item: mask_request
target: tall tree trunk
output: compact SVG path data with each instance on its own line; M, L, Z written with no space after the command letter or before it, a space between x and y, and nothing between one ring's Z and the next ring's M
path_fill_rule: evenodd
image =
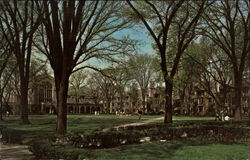
M241 94L242 88L242 77L240 73L238 72L236 72L237 74L236 73L234 78L235 78L234 84L235 90L235 105L234 120L237 121L241 121L242 117L241 112L241 100L242 92Z
M188 111L187 110L187 115L191 115L191 102L192 88L194 86L189 86L188 89L188 97L186 103Z
M172 121L173 110L172 101L172 96L173 88L172 79L167 78L166 80L165 78L165 114L164 123L172 123L173 119Z
M2 87L1 74L0 77L0 120L3 120L3 105L2 101L3 97L3 92Z
M142 98L141 96L142 100L142 107L143 113L146 113L147 112L146 108L145 95L146 97L145 93L146 93L144 89L141 89L142 92L141 93Z
M248 54L247 58L248 56L248 62L249 72L250 70L250 28L249 30L250 26L250 16L248 16L248 44L247 45L248 51L247 55ZM250 104L248 104L248 111L249 123L250 125ZM248 7L248 15L250 15L250 4ZM250 76L249 79L250 81Z
M57 122L56 131L58 134L62 134L66 133L67 129L67 102L68 86L69 76L62 76L59 80L59 77L57 76L55 76L56 89L57 101Z
M113 98L106 98L106 113L112 113L113 109L113 108L115 106L111 105L111 99ZM117 110L117 108L114 109Z
M185 93L186 87L185 87L180 91L179 89L180 95L179 93L180 98L180 102L178 107L182 108L183 105L184 107L185 102L184 101L185 97ZM182 113L183 115L182 111L180 111L180 115Z
M1 93L3 93L1 89L0 94L0 120L3 120L3 101L2 103L3 94ZM1 81L0 84L1 85ZM1 87L2 86L0 86L0 87Z
M228 92L228 87L225 85L223 85L222 97L221 98L221 103L223 107L223 109L224 109L228 112L225 114L229 115L228 105L227 107L226 104L226 100Z
M120 107L119 105L120 110L123 110L123 112L126 112L126 109L124 104L123 103L123 98L125 98L122 93L122 92L119 93L120 97Z
M21 95L20 108L21 106L20 111L20 115L21 113L20 120L20 124L30 124L30 122L28 118L28 111L29 113L28 108L28 81L25 77L21 77L20 82L21 80L21 87L20 85L21 91Z

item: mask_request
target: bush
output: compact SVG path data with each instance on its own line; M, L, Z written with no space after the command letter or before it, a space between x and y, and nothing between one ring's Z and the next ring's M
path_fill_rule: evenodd
M145 133L137 130L136 130L132 132L130 131L110 131L104 132L100 131L96 131L88 135L84 134L74 133L76 134L69 134L63 137L58 137L57 143L61 144L67 144L82 148L109 148L119 146L125 144L130 144L137 143L139 142L141 137L145 136Z
M0 128L1 129L0 132L2 136L2 141L8 143L16 143L14 144L21 143L22 141L22 136L25 135L26 132L25 131L21 131L7 128Z
M208 139L212 143L234 143L240 140L243 140L249 138L249 131L243 128L223 126L224 125L218 125L210 124L200 125L189 123L186 127L184 124L172 125L174 124L168 125L163 125L137 126L131 126L126 129L122 129L118 131L114 130L106 131L107 132L99 131L95 131L89 134L77 133L72 133L62 137L58 137L56 142L60 144L69 145L73 145L80 148L93 148L91 149L100 148L110 148L126 144L131 144L140 143L140 140L144 137L150 137L151 140L160 140L165 139L163 140L184 139L182 138L189 139L198 139L200 143L207 143Z
M104 132L99 130L87 134L85 133L68 133L67 135L61 136L52 134L34 133L29 133L25 131L21 131L3 128L0 130L3 136L3 138L6 142L15 143L21 143L23 140L28 138L33 140L27 142L35 156L42 159L82 159L92 157L91 153L89 149L106 148L110 148L122 145L140 143L140 139L163 140L181 139L193 145L197 145L213 143L237 143L243 140L249 139L250 132L245 127L243 123L239 124L233 124L217 122L211 122L199 123L191 121L186 122L170 124L155 124L144 126L132 126L118 130L112 130Z
M78 157L86 157L88 156L88 152L86 150L82 149L75 148L68 146L59 145L49 140L35 140L29 143L30 149L37 158L44 159L60 159L62 158L68 160L73 160L81 159Z

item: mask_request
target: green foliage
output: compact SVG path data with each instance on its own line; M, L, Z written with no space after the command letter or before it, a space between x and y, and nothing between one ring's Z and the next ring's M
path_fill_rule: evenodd
M118 117L111 115L102 115L98 116L88 115L70 115L68 118L69 133L63 136L54 134L54 130L55 116L31 116L32 125L27 125L21 126L17 124L19 117L12 116L8 117L7 121L0 122L0 126L4 139L9 137L13 143L25 143L29 145L31 150L38 158L45 159L91 159L99 160L144 159L152 160L165 159L183 159L183 155L186 155L186 159L197 159L197 157L209 160L209 156L216 160L226 159L246 159L249 147L243 144L248 144L249 140L249 127L246 122L237 123L219 122L212 121L212 117L174 117L175 121L173 124L165 125L161 123L152 124L144 126L136 126L127 127L127 129L111 130L103 133L100 129L118 125L124 123L128 123L138 121L138 116L124 117ZM139 140L144 137L151 137L151 143L140 143ZM143 116L143 118L154 118L157 116ZM187 133L187 137L180 137L185 132ZM165 138L166 142L159 142ZM223 155L217 154L223 151ZM88 143L92 143L91 147ZM98 146L98 141L101 144Z
M76 72L72 74L71 74L69 82L69 89L68 94L71 95L75 96L78 100L79 96L85 95L84 94L84 87L86 86L86 82L85 82L87 77L87 73L82 70Z
M47 140L35 140L29 143L30 147L30 149L37 158L46 159L62 159L60 158L67 159L72 159L76 160L80 159L79 156L80 155L88 155L88 153L86 150L75 148L71 148L73 147L59 145L51 141Z
M57 140L60 144L64 144L73 145L76 147L85 148L111 148L122 145L129 144L140 143L140 140L144 137L150 137L151 140L188 140L194 145L201 145L215 143L231 144L240 142L250 138L249 131L243 127L238 127L235 125L230 125L227 123L209 122L202 122L198 123L193 121L186 122L181 122L173 124L168 125L162 124L156 124L141 126L131 126L117 130L104 131L95 131L91 133L87 134L81 133L77 133L69 134L63 137L59 137L59 140Z
M116 131L113 130L109 131L105 131L107 132L99 131L94 131L93 133L87 134L81 133L66 135L58 139L59 143L74 145L75 147L84 148L111 148L122 145L127 144L139 143L140 138L146 135L144 134L146 133L137 130L130 132L132 131L121 130L123 131Z
M0 132L2 136L1 140L2 138L2 142L3 141L7 143L20 143L22 140L23 133L24 135L25 133L24 131L16 130L8 128L0 128Z

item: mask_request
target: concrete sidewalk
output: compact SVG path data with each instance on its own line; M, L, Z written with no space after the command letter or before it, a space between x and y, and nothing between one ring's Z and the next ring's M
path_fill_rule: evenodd
M28 146L22 145L6 144L2 144L0 141L0 160L34 160L34 156L33 156L32 152L29 151Z
M104 130L102 131L107 131L111 129L114 129L119 130L119 128L125 128L129 126L139 126L151 123L157 121L162 120L165 118L163 117L158 117L160 118L155 118L146 120L144 121L132 123L126 124L121 125L109 128L102 129Z

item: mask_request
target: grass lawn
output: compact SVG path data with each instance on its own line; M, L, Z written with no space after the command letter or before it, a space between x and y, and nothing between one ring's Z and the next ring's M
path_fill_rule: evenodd
M134 115L135 116L124 117L112 115L101 115L97 116L91 115L68 115L67 118L68 118L67 122L68 132L90 132L97 129L102 129L124 124L143 121L148 119L162 117L160 116L156 116L144 115L141 120L138 120L138 116ZM7 127L14 129L26 131L38 131L49 132L53 132L55 131L56 123L56 116L54 115L33 115L29 116L31 123L30 125L18 125L19 120L19 116L15 116L5 117L4 118L5 121L0 121L0 126L4 126Z
M201 121L204 120L215 120L215 117L200 117L186 116L174 116L173 119L175 121L188 121L186 120L190 121L194 121L201 120Z
M96 151L93 158L97 160L247 160L250 156L250 146L246 144L235 144L231 145L217 144L213 144L201 146L202 145L196 146L188 145L185 143L173 141L171 142L158 142L138 144L120 147L113 149L100 150Z
M143 115L141 120L139 120L137 115L130 116L126 117L117 116L113 115L101 115L97 116L91 115L68 115L67 117L68 119L67 123L68 131L69 132L90 132L97 129L102 129L111 127L123 124L138 122L149 119L162 117L164 115ZM5 117L4 118L5 121L0 121L0 126L5 126L14 129L26 131L34 131L53 132L55 131L56 123L56 115L32 115L28 117L30 118L31 124L29 125L18 125L19 120L19 116L15 116ZM178 116L174 116L173 119L175 122L182 121L190 120L194 121L199 120L214 120L214 117L206 117ZM163 122L163 120L160 120L159 123Z
M183 140L175 140L164 142L155 141L139 144L123 145L118 147L107 149L76 149L84 151L81 157L86 158L84 153L87 153L87 159L92 160L158 160L228 160L245 160L250 159L250 142L248 141L235 144L225 145L227 144L216 144L198 145L192 142ZM141 121L148 119L161 117L163 116L150 116L146 115L142 116L142 120L138 120L138 116L120 117L113 115L102 115L98 116L90 115L68 115L68 132L85 132L89 133L95 130L102 129L124 124ZM40 135L40 139L41 139L49 135L53 135L55 130L56 116L54 115L33 115L29 117L32 124L28 125L18 125L19 117L17 116L4 117L5 121L0 121L0 128L3 127L28 132L22 138L24 142ZM173 118L175 122L173 123L178 123L182 121L197 121L198 124L202 121L213 121L215 117L190 117L178 116ZM64 150L69 150L73 151L76 150L73 146L65 147Z

